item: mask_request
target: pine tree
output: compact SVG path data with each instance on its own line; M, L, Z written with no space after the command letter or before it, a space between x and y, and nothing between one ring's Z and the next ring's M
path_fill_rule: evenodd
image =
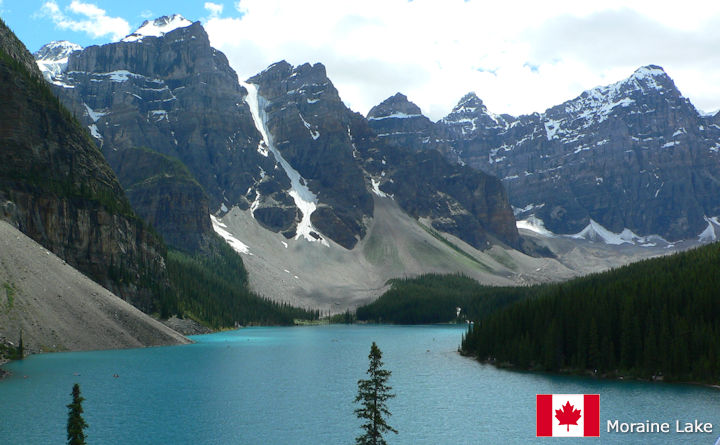
M383 370L382 353L373 341L368 358L370 362L367 373L369 377L367 380L363 379L358 380L358 393L355 399L355 403L360 403L362 407L355 410L356 416L365 422L361 427L365 432L356 438L356 445L386 445L383 434L389 431L397 434L397 430L388 425L386 420L391 414L386 405L388 399L395 397L395 394L391 393L392 387L388 386L387 382L392 372L384 369Z
M86 445L84 430L88 425L82 416L83 411L82 404L84 399L80 394L80 388L78 383L73 385L72 394L73 399L72 403L66 406L69 410L67 428L67 445Z
M24 346L22 333L22 329L20 330L18 346L15 349L11 356L12 359L20 360L24 358Z

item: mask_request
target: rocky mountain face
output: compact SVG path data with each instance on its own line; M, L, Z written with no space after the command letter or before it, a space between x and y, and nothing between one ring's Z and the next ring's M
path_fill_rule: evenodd
M670 78L659 66L647 66L639 69L627 79L615 84L586 91L578 97L540 113L516 117L491 114L474 93L464 96L451 113L433 126L426 125L415 137L415 145L421 148L423 138L442 141L439 147L449 159L498 176L506 188L518 219L530 219L555 233L574 234L599 226L617 234L624 232L628 241L643 242L646 236L657 234L670 241L695 238L710 224L710 218L720 214L720 130L715 117L702 117L688 100L682 96ZM393 129L395 134L416 131L417 126L404 119L393 119L399 125ZM384 111L387 115L400 112L399 108Z
M35 64L29 65L33 58L6 27L0 22L0 83L4 86L0 91L0 158L0 216L67 262L117 294L146 310L152 310L152 287L163 287L167 281L162 254L165 248L133 212L115 175L87 133L53 95Z
M145 217L154 213L153 221L178 221L179 216L166 213L170 207L182 209L183 219L189 219L184 228L192 231L177 235L172 225L154 225L172 246L187 250L205 245L211 229L208 219L208 208L216 211L226 204L248 208L255 195L247 195L261 178L262 171L273 171L276 163L256 151L260 140L244 99L246 94L224 55L210 47L208 37L201 25L173 16L145 23L139 30L117 43L91 47L70 54L64 72L52 76L55 91L88 127L115 171L130 171L136 167L137 154L126 156L126 151L144 147L179 160L187 167L197 183L165 177L159 190L158 183L133 183L132 198L144 195L143 206L151 206L139 211ZM164 197L148 198L158 192L164 193Z
M305 65L294 68L285 62L279 62L248 81L257 84L267 123L276 148L298 171L318 197L318 208L311 216L312 224L345 247L350 249L364 234L364 220L372 215L371 191L381 197L393 197L404 211L416 218L426 218L435 229L453 234L477 248L488 248L491 237L518 248L519 238L504 190L497 178L447 162L438 151L410 148L399 140L389 141L373 127L372 122L353 112L344 105L321 64ZM399 97L395 103L404 104L405 108L391 112L397 116L417 114L414 105ZM374 121L401 119L411 122L412 118L391 117ZM384 116L383 107L376 107L376 116ZM342 232L332 232L340 227Z
M68 41L54 41L43 46L34 56L38 66L46 79L52 82L53 77L61 74L67 66L69 55L74 52L83 50L81 46Z
M409 101L405 95L397 93L371 109L367 116L368 124L382 141L390 145L404 147L415 150L421 150L434 149L447 152L452 148L447 142L442 128L436 125L430 119L423 115L419 107L415 104Z
M473 166L495 173L503 180L519 219L534 215L542 220L547 228L556 233L577 233L594 221L615 233L628 229L638 235L658 234L671 241L696 237L708 224L706 218L720 215L720 143L720 128L702 118L690 102L682 96L670 78L659 66L647 66L639 69L627 79L615 84L586 91L581 96L538 114L511 119L500 119L487 126L489 113L478 108L473 122L477 128L461 136L455 148L461 159ZM442 122L447 125L458 124L451 114Z
M107 154L110 163L117 166L116 173L134 210L149 224L161 234L167 244L186 252L207 251L212 243L211 230L209 200L202 188L192 176L185 165L176 159L145 148L132 148L120 151L112 151Z
M263 227L289 237L327 244L328 240L351 250L365 235L373 214L373 194L393 196L404 210L416 218L426 218L435 229L449 232L482 249L493 239L518 247L519 240L512 212L500 182L486 174L456 166L433 153L420 152L401 139L387 140L375 124L390 123L380 106L371 122L345 107L322 64L293 66L281 61L245 82L239 82L224 55L211 47L203 27L174 15L148 22L120 42L57 55L68 59L60 73L46 71L56 93L83 120L122 182L135 209L154 226L173 247L200 249L206 244L208 212L223 213L234 206L248 211ZM168 156L186 165L191 177L166 172ZM53 47L36 53L41 67L51 66ZM402 98L407 105L406 114L419 114L419 109ZM420 127L432 122L420 116ZM437 143L429 140L426 145L434 147Z
M366 233L366 220L373 216L373 203L360 165L354 156L350 130L351 123L356 117L342 102L337 91L328 78L322 64L302 65L295 68L284 61L273 65L266 70L248 80L250 84L257 85L258 110L263 116L262 120L269 138L268 144L275 155L280 157L299 174L299 184L295 184L294 173L285 168L293 183L292 189L302 195L303 182L309 192L310 198L306 200L316 207L307 207L311 226L346 248L351 249Z

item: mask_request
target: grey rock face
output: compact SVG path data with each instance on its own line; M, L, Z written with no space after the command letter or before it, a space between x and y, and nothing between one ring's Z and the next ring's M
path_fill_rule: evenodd
M116 173L134 210L148 223L160 233L167 244L185 252L207 251L211 243L212 226L208 217L210 213L208 198L201 187L180 161L145 148L133 148L120 151L111 151L107 153L108 157L116 167Z
M707 224L703 217L720 215L720 157L718 153L720 130L711 119L702 118L660 67L648 66L637 70L630 78L612 85L587 91L580 96L546 111L516 118L492 115L474 98L466 96L451 114L440 122L453 136L453 150L447 153L450 158L457 157L471 166L498 175L503 181L519 219L534 214L545 222L546 227L557 233L578 233L592 220L617 233L627 228L640 235L658 234L669 240L696 237Z
M102 285L145 311L152 310L152 287L161 288L168 285L161 242L147 230L133 212L114 173L88 136L51 93L36 66L26 64L33 58L4 25L0 22L0 84L14 87L0 89L0 155L0 216L9 221L30 237ZM20 64L7 63L6 55L19 58Z
M405 96L397 95L372 111L370 122L344 105L321 64L293 66L281 61L248 80L258 92L256 117L247 103L250 98L222 54L210 47L207 35L199 23L145 36L141 28L164 29L185 19L174 17L146 24L121 42L70 53L66 68L51 77L56 92L85 122L123 183L134 206L176 248L207 245L207 212L234 205L251 210L253 217L268 229L290 237L298 236L300 224L311 224L313 240L326 237L351 250L364 235L374 210L371 192L376 186L389 188L405 211L419 218L429 218L434 228L454 233L477 247L485 247L493 237L516 247L518 238L509 206L500 183L484 174L455 166L436 155L424 153L444 143L440 134L419 138L426 129L442 129L428 120ZM184 175L166 174L158 156L147 156L148 151L178 159L207 194L207 198ZM381 134L384 124L391 130L395 120L415 127L404 136ZM296 201L298 186L313 196L315 208L310 210ZM148 174L136 178L138 170Z
M451 148L445 142L441 127L437 126L428 118L422 114L420 108L415 104L409 101L405 95L398 93L371 109L367 115L367 119L371 128L383 142L395 146L400 146L415 150L423 150L434 149L446 152Z
M373 207L372 198L366 187L363 173L354 154L353 146L348 130L351 121L357 117L342 102L335 88L327 77L324 65L305 64L295 68L284 61L273 65L247 81L258 86L258 93L264 100L264 110L267 128L274 142L274 146L307 182L307 187L318 197L317 209L311 215L312 225L324 234L349 250L366 234L365 219L372 217Z
M100 46L94 46L70 54L66 68L52 78L54 89L61 98L87 126L115 170L128 171L138 166L133 163L138 157L123 154L139 147L144 147L179 160L188 168L195 183L188 182L186 178L164 177L160 189L157 183L143 183L123 184L134 189L129 195L134 204L143 202L142 214L156 224L165 224L166 228L155 226L171 246L186 250L190 245L199 248L205 244L212 231L208 214L224 205L228 208L235 204L246 210L255 198L255 187L263 178L264 172L274 172L281 183L288 183L283 171L275 169L275 161L257 152L260 139L244 99L247 93L241 86L223 54L213 49L202 26L198 23L172 30L161 36L140 36L133 34L126 41ZM181 215L168 213L181 207L183 216L193 222L180 224ZM179 236L170 221L177 221L187 232ZM151 198L152 193L161 193L165 196ZM153 186L141 193L142 185Z

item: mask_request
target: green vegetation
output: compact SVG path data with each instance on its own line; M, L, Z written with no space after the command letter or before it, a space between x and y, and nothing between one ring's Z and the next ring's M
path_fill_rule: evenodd
M71 199L82 199L96 202L107 209L111 213L119 214L134 220L138 219L133 212L127 199L123 198L118 199L118 191L99 181L90 181L85 177L78 177L72 174L59 176L48 170L46 165L37 164L26 170L8 170L4 172L5 180L12 180L31 188L44 196L56 196ZM54 125L51 129L60 144L80 144L100 160L102 155L91 139L89 133L61 103L59 98L55 96L45 80L39 74L30 72L27 67L0 48L0 64L17 74L23 83L23 88L27 90L28 101L43 112L45 121Z
M14 298L17 292L17 288L11 283L7 282L3 282L3 287L5 291L6 297L6 305L5 312L7 313L13 308L14 304Z
M79 384L75 383L71 394L73 398L71 403L66 406L69 410L68 414L67 431L67 445L86 445L84 430L88 425L82 416L83 410L82 403L85 399L80 394L80 389Z
M10 357L11 359L16 360L22 360L24 357L24 345L23 341L22 330L20 330L19 339L18 345L14 352L14 355Z
M357 320L401 324L416 324L443 323L466 319L473 320L480 319L499 308L539 292L540 287L494 287L480 285L477 281L459 274L451 275L425 274L413 279L395 279L390 281L391 288L375 301L356 310ZM461 308L460 318L457 314L457 307Z
M248 288L248 277L240 256L222 241L218 241L213 254L192 256L170 249L167 256L167 268L171 286L171 290L160 294L160 317L165 318L171 315L187 316L215 328L252 324L293 324L294 319L304 319L315 320L319 318L319 312L296 308L287 304L273 302L251 292Z
M328 322L332 324L351 324L355 322L356 318L355 314L348 309L343 313L333 315L328 317Z
M468 332L462 344L463 351L485 360L526 369L587 372L608 376L631 376L669 380L718 383L720 375L720 245L718 243L670 256L647 260L604 273L591 275L541 289L537 297L518 302L476 323Z
M117 175L124 189L129 193L134 188L144 188L148 185L172 178L175 181L191 183L202 189L200 185L183 162L176 158L142 146L123 150L121 154L114 152L108 154L111 164L115 166Z
M22 329L19 334L19 339L17 347L13 345L8 342L7 344L3 343L0 343L0 359L19 360L24 359L24 344L23 340ZM0 375L2 375L1 371Z
M370 348L368 373L369 379L358 379L358 392L354 402L362 405L354 411L356 416L364 422L361 427L365 432L356 438L356 445L386 445L383 434L390 432L397 434L397 430L387 424L387 418L391 416L386 404L388 399L395 397L395 394L391 393L392 387L386 384L392 372L384 369L383 370L382 353L374 341Z
M418 223L422 229L435 238L452 249L453 250L470 261L472 263L484 270L488 272L492 272L492 269L490 267L468 253L455 244L448 240L438 232L432 228L425 225L421 223Z

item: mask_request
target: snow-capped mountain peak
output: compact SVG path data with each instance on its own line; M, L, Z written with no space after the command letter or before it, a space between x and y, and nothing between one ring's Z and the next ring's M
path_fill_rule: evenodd
M453 108L452 113L471 112L475 112L477 109L483 112L487 112L487 109L482 100L477 96L475 92L470 92L461 98L457 105Z
M140 27L136 31L122 39L123 42L135 42L140 41L146 37L160 37L176 29L190 26L193 23L178 14L173 14L171 17L163 16L151 21L144 21Z
M398 92L370 110L367 116L369 120L378 120L390 118L416 118L423 117L421 110L417 105L407 99L409 98L403 94Z
M683 99L672 80L661 67L654 65L648 65L638 68L630 77L609 85L596 87L584 92L579 96L560 105L549 109L542 115L547 132L547 139L561 139L569 132L577 130L579 125L582 129L589 128L606 120L612 115L624 113L623 109L646 113L644 105L654 97L660 97L664 100Z
M655 65L647 65L639 68L632 74L630 78L636 80L641 81L650 79L653 80L660 78L660 79L664 79L668 78L667 74L662 67Z
M34 55L37 64L44 76L48 79L58 75L64 70L67 65L69 55L74 52L83 50L82 46L76 44L65 40L60 41L53 41L40 48Z
M480 98L473 92L464 95L448 116L443 118L440 122L449 127L453 131L465 137L474 136L479 129L493 129L495 130L506 129L513 117L505 115L497 115L489 111Z
M597 87L584 92L578 99L591 98L605 103L600 106L628 97L637 91L644 93L669 89L675 89L674 84L662 67L654 65L648 65L639 68L629 77L610 85Z

